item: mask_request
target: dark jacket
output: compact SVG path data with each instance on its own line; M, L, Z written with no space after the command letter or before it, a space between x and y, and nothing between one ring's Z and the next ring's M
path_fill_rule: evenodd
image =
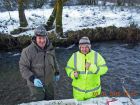
M33 84L33 80L32 82L30 78L33 76L36 78L38 78L42 81L44 85L46 85L53 81L53 77L56 72L59 72L58 67L58 66L55 55L55 51L51 43L49 43L49 40L44 49L41 49L36 43L34 39L34 37L32 42L28 47L24 48L21 54L20 60L19 62L19 66L22 77L27 80L27 84L32 86Z

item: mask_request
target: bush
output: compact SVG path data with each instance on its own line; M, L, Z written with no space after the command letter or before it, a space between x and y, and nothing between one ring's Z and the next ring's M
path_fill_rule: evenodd
M49 38L55 47L56 46L61 46L66 47L73 44L78 44L79 40L81 37L85 36L89 37L90 40L95 42L96 41L105 41L116 40L120 40L124 42L132 43L136 43L140 41L140 30L139 28L131 27L125 27L127 28L122 27L118 28L114 26L109 26L111 27L106 27L104 28L98 27L95 29L84 29L76 31L69 31L65 33L65 36L68 38L63 38L59 39L56 37L55 32L53 32L49 33ZM27 46L31 43L31 36L27 36L12 37L11 35L7 35L3 34L0 33L0 50L9 50L18 49L22 49Z

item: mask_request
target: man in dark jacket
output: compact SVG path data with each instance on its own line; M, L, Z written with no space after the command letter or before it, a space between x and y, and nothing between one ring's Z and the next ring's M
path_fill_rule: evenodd
M45 100L50 100L54 99L54 91L53 84L54 78L56 81L59 80L59 74L58 65L56 60L55 53L54 49L47 36L47 32L45 28L42 26L40 26L36 28L34 32L35 36L33 36L32 41L32 42L28 47L24 48L21 54L19 65L20 71L23 78L26 79L28 87L29 87L31 94L31 100L37 101L47 99Z

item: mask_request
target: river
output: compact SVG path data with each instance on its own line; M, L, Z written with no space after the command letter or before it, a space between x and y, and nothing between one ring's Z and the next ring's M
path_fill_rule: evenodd
M101 54L105 59L109 68L107 74L101 77L102 92L102 96L125 96L125 95L122 88L122 84L120 80L123 78L124 80L124 84L126 88L130 94L133 98L140 98L140 53L139 55L140 49L140 44L135 45L116 42L102 42L98 43L93 43L92 45L92 49L93 49ZM18 68L18 63L20 56L20 52L18 51L15 51L11 52L0 52L0 105L11 104L15 104L19 103L28 102L29 100L29 93L25 80L22 79ZM78 46L72 46L74 47L64 48L56 48L56 56L58 60L60 68L61 68L61 78L59 82L55 83L56 87L55 96L56 99L67 99L72 98L72 94L71 79L67 77L66 73L64 69L68 60L72 53L78 50Z

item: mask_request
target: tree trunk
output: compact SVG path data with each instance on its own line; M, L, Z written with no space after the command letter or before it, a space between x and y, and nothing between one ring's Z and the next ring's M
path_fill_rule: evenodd
M57 7L57 1L59 0L56 0L53 11L48 20L49 21L47 21L45 26L46 30L51 30L56 17ZM63 3L69 0L62 0L63 2Z
M125 6L126 1L124 0L123 0L123 4L121 5Z
M117 5L120 6L122 5L122 0L117 0Z
M133 6L134 5L133 0L128 0L128 4L129 6Z
M28 24L25 16L24 9L25 9L24 6L24 0L18 0L18 9L19 15L20 27L26 27Z
M57 0L57 7L56 20L56 29L57 37L63 37L63 33L62 22L62 18L63 4L63 0Z
M98 0L94 0L93 3L93 5L98 5Z
M48 30L51 30L55 19L56 17L57 5L57 1L56 1L53 11L48 20L45 27L47 31Z
M106 0L103 0L103 4L101 5L105 6L106 4Z
M35 0L33 4L34 8L41 8L44 4L44 0Z

